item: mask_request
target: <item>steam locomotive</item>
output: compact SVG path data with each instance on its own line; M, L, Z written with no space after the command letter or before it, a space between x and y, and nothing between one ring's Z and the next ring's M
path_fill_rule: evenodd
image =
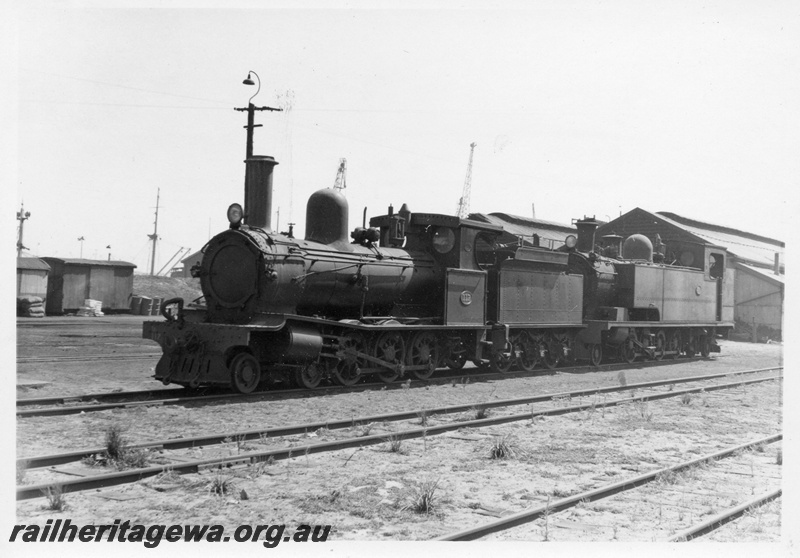
M249 156L246 161L245 207L233 203L228 210L229 229L216 235L204 246L202 261L192 270L201 283L206 307L190 309L180 298L162 304L163 321L144 322L143 337L158 342L163 351L154 375L165 384L229 386L241 393L254 392L262 382L291 382L310 389L329 379L349 386L370 375L387 382L410 376L427 380L438 367L461 368L469 361L502 372L586 361L598 366L605 357L631 362L638 358L659 359L719 352L716 337L734 325L724 318L724 250L704 246L695 268L671 265L664 261L664 246L655 246L645 235L599 240L594 237L599 223L591 217L576 221L577 229L558 250L539 247L537 243L507 242L500 226L448 215L412 212L407 205L377 217L349 232L347 199L334 189L317 190L307 202L305 239L295 239L293 232L275 233L270 226L273 157Z

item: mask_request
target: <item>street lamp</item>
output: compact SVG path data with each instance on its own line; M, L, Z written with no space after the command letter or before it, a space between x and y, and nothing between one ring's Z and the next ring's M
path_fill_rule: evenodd
M260 78L257 73L251 70L246 78L242 83L246 85L257 85L250 77L254 75L256 77L258 87L256 93L250 97L247 108L234 108L234 110L248 113L247 132L246 158L251 158L253 153L253 132L255 127L261 127L261 125L254 124L254 113L256 110L261 111L265 110L272 111L281 111L284 109L268 107L255 107L252 102L253 98L260 92Z
M110 249L111 251L111 246L109 245L107 245L106 248L107 249L109 250L108 255L108 261L112 260L111 259L111 254Z
M84 240L85 240L84 236L82 236L77 239L81 244L80 243L81 248L80 249L80 259L82 259L83 245Z
M252 103L252 99L259 93L260 89L260 78L255 71L249 71L247 78L243 80L243 84L248 85L255 85L251 78L251 74L255 75L255 76L258 81L258 85L256 93L249 99L248 103Z

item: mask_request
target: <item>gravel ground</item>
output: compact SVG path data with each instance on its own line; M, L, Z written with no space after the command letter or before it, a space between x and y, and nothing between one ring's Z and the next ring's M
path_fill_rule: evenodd
M678 398L638 405L634 404L585 412L403 442L398 453L389 444L318 455L304 455L271 464L179 477L169 475L114 489L67 495L67 511L42 510L43 499L17 503L18 519L35 522L64 516L85 523L104 523L122 516L145 523L220 523L231 529L242 523L332 524L330 540L425 540L568 495L780 431L782 423L782 383L769 383L698 395L686 402ZM17 421L17 454L23 456L101 445L106 428L121 424L131 442L192 434L275 426L453 404L479 405L491 400L620 384L624 377L618 372L543 372L531 377L468 381L434 385L416 382L407 389L361 390L345 393L318 391L276 400L115 410L71 416L30 418ZM733 501L722 464L668 489L681 496L715 485L719 494L705 494L701 510L681 513L682 503L663 498L658 514L638 497L588 505L574 511L495 538L537 541L658 541L710 514L718 513ZM42 388L17 391L20 397L150 388L161 385L150 379L156 359L105 363L34 363L18 365L18 380L42 379L52 383ZM141 320L109 317L108 323L93 322L65 329L59 325L18 328L18 355L31 355L113 351L156 352L155 343L138 339ZM724 342L717 358L624 371L627 384L677 376L687 376L781 364L782 346ZM780 506L776 502L713 535L717 541L776 541L780 539ZM781 484L781 469L776 458L780 444L741 456L743 470L762 460L763 473L739 474L742 500L770 484ZM348 431L320 431L278 443L297 445L366 433L390 435L400 424L361 425ZM189 453L203 457L271 447L255 442L245 449L233 442L217 448L202 448ZM433 488L435 508L428 515L413 512L413 500ZM510 459L488 459L490 449L501 440L513 451ZM227 485L227 494L215 495L208 487ZM463 417L432 417L433 424ZM37 473L28 472L24 482L37 482ZM645 499L658 499L655 493L643 492Z

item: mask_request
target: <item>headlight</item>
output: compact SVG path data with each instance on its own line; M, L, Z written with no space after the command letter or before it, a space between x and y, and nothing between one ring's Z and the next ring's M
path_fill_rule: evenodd
M565 245L570 249L574 249L577 244L577 237L574 235L568 235L565 239Z
M243 210L241 204L235 203L230 205L227 211L227 217L229 221L232 228L237 228L241 223L243 216Z
M452 229L444 227L439 227L434 231L433 242L433 246L436 251L441 254L446 254L455 246L455 234Z

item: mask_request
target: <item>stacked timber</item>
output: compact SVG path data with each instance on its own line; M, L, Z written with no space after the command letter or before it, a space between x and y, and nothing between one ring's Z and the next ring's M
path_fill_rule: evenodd
M77 316L103 316L104 314L102 311L102 301L100 301L89 299L84 299L84 305L78 309Z

